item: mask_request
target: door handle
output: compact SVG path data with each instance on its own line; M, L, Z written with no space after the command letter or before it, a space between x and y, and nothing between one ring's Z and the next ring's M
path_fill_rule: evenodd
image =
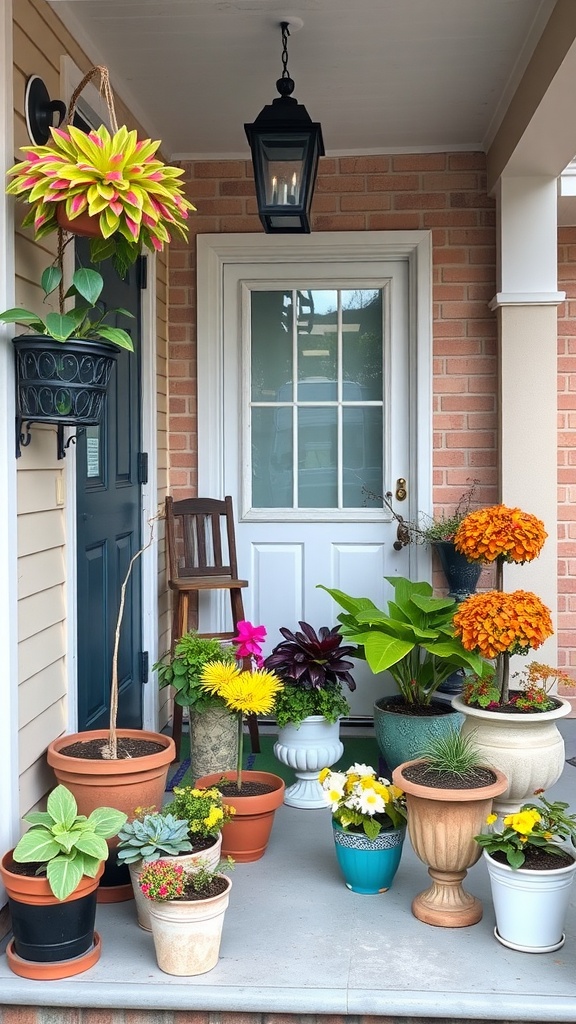
M401 501L406 500L407 496L407 487L405 478L398 478L396 484L396 489L395 494L396 500Z

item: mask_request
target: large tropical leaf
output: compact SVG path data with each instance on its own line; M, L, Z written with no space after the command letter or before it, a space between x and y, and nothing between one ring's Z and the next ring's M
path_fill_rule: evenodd
M383 671L396 664L404 657L412 651L415 645L413 642L391 637L379 632L365 633L362 641L367 662L375 674Z
M77 804L73 795L67 788L62 785L58 785L50 794L47 801L47 811L51 816L54 822L63 828L67 829L71 829L75 822L78 812Z
M105 839L116 835L127 820L127 815L123 812L113 808L107 807L101 807L93 810L88 820L96 835Z
M77 887L81 880L83 875L83 869L80 861L74 857L60 857L48 863L47 870L47 878L53 893L57 899L62 900L66 899Z
M43 862L55 857L62 851L62 847L50 833L41 828L32 828L23 835L14 851L14 860L18 863Z

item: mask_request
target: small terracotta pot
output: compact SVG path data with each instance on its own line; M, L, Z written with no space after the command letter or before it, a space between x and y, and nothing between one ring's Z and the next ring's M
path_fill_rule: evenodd
M73 219L69 218L66 212L66 206L64 201L56 204L56 219L59 226L64 230L75 235L94 238L103 237L100 225L100 220L99 215L91 216L86 210Z
M224 796L224 803L235 808L236 812L233 819L222 828L222 856L230 856L237 862L251 862L259 859L264 855L272 829L275 811L283 804L285 788L284 780L272 773L255 771L242 771L242 781L264 783L273 787L271 792L259 795ZM209 788L217 785L223 779L235 781L237 777L237 771L215 773L199 778L196 782L197 788Z
M429 866L428 871L433 883L430 888L415 896L412 905L412 914L425 923L443 927L464 927L480 922L483 911L481 901L461 888L468 869L479 860L482 850L473 837L482 831L492 807L493 798L504 792L508 784L504 773L492 768L497 780L491 785L470 789L453 789L425 786L405 778L404 769L420 762L421 758L400 764L393 772L393 782L406 793L409 835L414 850L421 861Z

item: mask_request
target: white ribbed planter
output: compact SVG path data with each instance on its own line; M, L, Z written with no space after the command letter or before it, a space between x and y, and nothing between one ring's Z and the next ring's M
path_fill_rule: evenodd
M219 834L213 846L207 849L194 853L183 854L178 856L163 856L161 860L182 864L185 870L190 872L196 870L201 866L205 867L207 870L214 871L220 862L221 857L222 835ZM129 866L130 876L134 892L138 924L144 930L151 931L150 908L151 901L142 894L138 882L140 874L143 868L143 861L141 860Z
M339 736L339 720L332 724L322 716L308 716L297 726L291 723L279 730L278 739L274 746L274 753L280 762L295 770L297 781L285 790L284 803L291 806L307 809L327 807L318 777L321 770L334 764L341 758L344 748Z
M495 862L484 849L483 854L488 868L496 920L495 937L504 945L519 951L537 953L551 952L561 947L565 939L564 926L570 898L570 891L576 871L576 860L572 865L551 870L512 869L509 865Z
M470 707L457 697L452 700L452 707L465 715L465 719L461 730L463 735L470 735L481 753L483 762L502 771L508 780L508 789L499 797L495 798L493 808L500 818L518 811L522 804L531 799L536 789L546 790L557 782L564 768L565 756L565 745L556 723L560 719L568 715L571 709L568 701L558 698L562 703L560 708L541 713L509 714Z
M219 875L225 879L228 888L222 894L208 899L188 902L180 900L160 902L150 901L150 917L158 967L170 975L188 977L203 974L214 968L218 962L225 911L228 905L231 879Z

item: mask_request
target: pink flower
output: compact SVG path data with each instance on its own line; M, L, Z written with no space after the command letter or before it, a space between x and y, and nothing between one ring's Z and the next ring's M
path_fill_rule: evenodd
M259 669L263 663L262 650L262 644L266 636L266 628L263 626L254 626L248 621L243 620L237 623L238 636L234 637L232 642L237 645L237 658L254 658Z

